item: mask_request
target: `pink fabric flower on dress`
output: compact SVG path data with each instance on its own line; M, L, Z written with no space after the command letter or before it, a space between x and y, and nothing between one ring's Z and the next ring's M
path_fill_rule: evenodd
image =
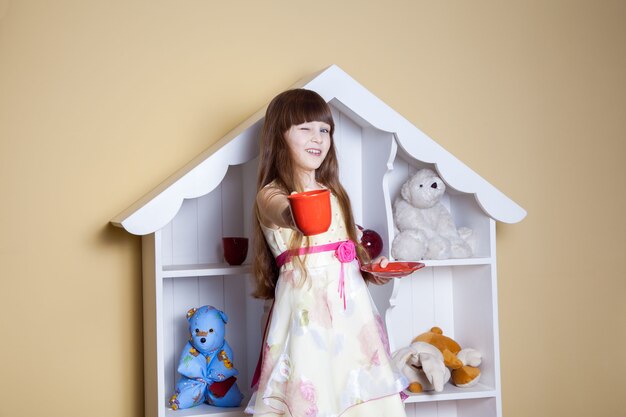
M343 301L345 311L346 307L345 283L344 276L344 264L351 262L356 258L356 249L355 244L351 240L347 240L339 245L335 251L335 255L342 264L341 266L339 283L338 292L340 297Z
M335 254L339 261L343 263L347 263L353 261L356 257L356 249L355 244L351 240L347 240L339 245L335 252Z
M289 356L285 354L282 354L278 364L278 372L276 376L276 380L280 382L285 382L289 380L291 373L291 362Z
M315 387L312 382L308 381L300 381L300 394L304 400L308 403L308 407L305 412L306 417L317 417L318 409L316 403L316 391Z
M314 403L315 401L315 397L316 391L314 385L309 381L301 381L300 384L300 392L303 398L310 403Z
M306 417L317 417L318 411L317 405L313 404L312 404L306 412Z
M312 381L307 380L303 378L298 378L294 377L287 387L287 392L285 392L285 401L290 411L292 416L307 417L317 417L319 411L316 403L317 397L316 388Z

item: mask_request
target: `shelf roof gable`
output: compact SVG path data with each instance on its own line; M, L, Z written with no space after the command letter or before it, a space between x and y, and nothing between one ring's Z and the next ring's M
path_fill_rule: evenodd
M359 120L380 130L393 133L400 147L410 156L424 163L434 164L439 174L448 185L461 192L473 194L485 214L498 221L509 223L520 222L526 215L526 211L494 187L361 85L335 64L320 72L298 82L291 88L306 88L316 91L328 102L339 103L342 110ZM258 137L265 113L265 106L243 122L124 211L111 220L112 224L125 229L132 234L145 235L160 229L173 219L185 199L197 198L210 192L222 181L229 166L245 163L258 155Z

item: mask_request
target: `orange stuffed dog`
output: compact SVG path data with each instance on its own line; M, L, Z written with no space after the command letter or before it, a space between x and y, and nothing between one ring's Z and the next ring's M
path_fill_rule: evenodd
M461 347L455 340L443 335L443 331L438 327L432 327L430 331L419 335L412 342L423 342L428 343L436 347L442 353L445 366L451 370L451 380L453 384L459 387L470 387L476 384L480 377L480 371L478 368L482 359L480 353L474 349L461 349Z

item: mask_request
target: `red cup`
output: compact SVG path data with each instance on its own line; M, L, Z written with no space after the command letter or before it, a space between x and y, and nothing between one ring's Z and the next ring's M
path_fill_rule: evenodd
M294 220L299 230L305 235L310 236L320 234L325 232L330 228L331 220L330 191L326 189L322 189L293 194L288 196Z
M233 265L241 265L245 260L247 256L248 248L248 238L242 237L223 237L223 242L224 258L228 264Z

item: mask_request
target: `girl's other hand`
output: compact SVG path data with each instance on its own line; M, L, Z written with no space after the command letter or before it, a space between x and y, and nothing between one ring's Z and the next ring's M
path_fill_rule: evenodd
M390 281L393 278L383 278L372 274L368 274L368 281L369 281L377 285L383 285ZM384 256L379 256L372 261L372 264L379 264L382 269L386 268L389 263L389 259Z
M379 256L372 261L372 264L379 264L382 269L386 268L389 263L389 259L384 256Z

